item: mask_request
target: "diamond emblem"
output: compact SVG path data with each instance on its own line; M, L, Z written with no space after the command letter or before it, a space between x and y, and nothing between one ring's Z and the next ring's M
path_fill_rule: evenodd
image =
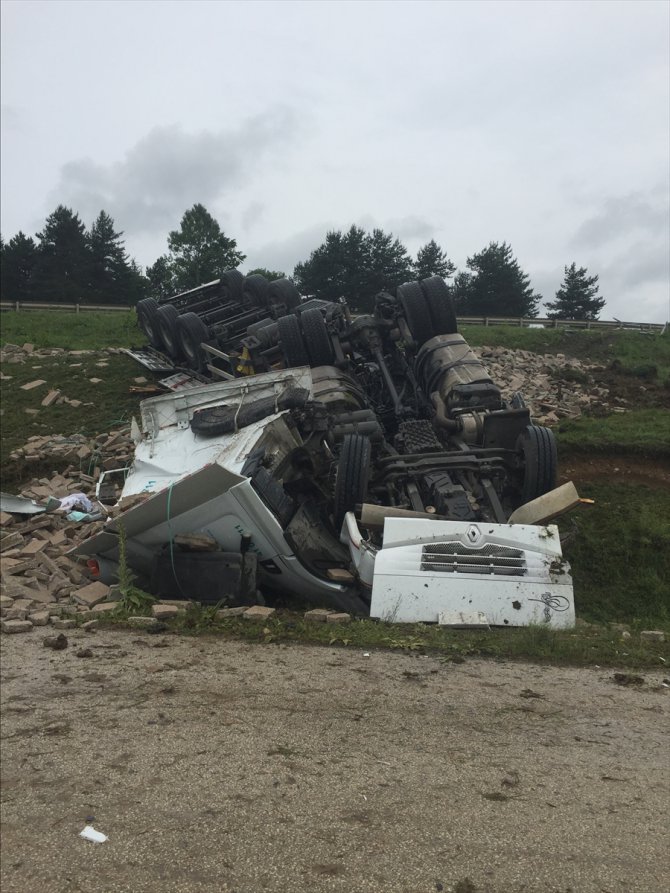
M468 530L466 535L469 542L473 544L477 542L481 538L481 534L478 527L474 525L471 525Z

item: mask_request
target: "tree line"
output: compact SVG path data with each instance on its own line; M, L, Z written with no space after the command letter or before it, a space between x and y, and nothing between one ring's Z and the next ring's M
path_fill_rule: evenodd
M117 232L112 218L103 209L88 230L74 211L60 204L47 219L43 230L33 238L20 232L7 242L1 241L0 289L3 300L75 303L114 303L132 305L145 296L164 297L216 279L227 269L240 267L247 258L202 204L196 204L184 213L178 228L168 233L167 251L143 271L126 252L122 232ZM493 242L467 259L466 269L460 271L434 239L421 246L414 259L400 240L378 228L368 232L354 225L346 231L331 231L307 259L295 266L292 276L302 293L332 301L344 296L356 312L371 312L377 293L391 291L404 282L436 275L448 281L458 314L476 316L536 317L543 302L550 318L597 319L606 301L599 296L598 275L589 276L587 270L573 263L564 267L564 279L551 302L533 290L529 276L522 270L509 244ZM284 277L284 272L259 268L245 272L262 274L271 279Z

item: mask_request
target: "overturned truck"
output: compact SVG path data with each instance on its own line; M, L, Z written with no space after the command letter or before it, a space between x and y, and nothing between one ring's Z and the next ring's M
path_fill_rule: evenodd
M574 601L569 568L563 559L558 531L548 520L576 502L574 487L556 489L557 457L553 432L534 424L519 392L507 401L458 331L449 291L443 280L435 277L377 296L374 314L352 317L344 303L307 300L241 336L229 379L143 401L140 428L135 425L136 454L125 480L122 501L138 503L107 523L105 530L78 547L109 577L119 557L119 535L122 529L127 560L146 586L159 593L233 603L255 600L257 591L286 594L312 604L400 622L439 622L450 625L574 625ZM182 552L176 544L182 534L205 533L219 548L209 553Z

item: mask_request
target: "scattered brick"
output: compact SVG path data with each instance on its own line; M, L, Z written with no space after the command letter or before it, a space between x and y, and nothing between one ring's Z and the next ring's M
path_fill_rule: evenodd
M60 390L52 390L45 396L41 402L41 407L48 407L52 405L57 401L60 396Z
M76 621L72 619L67 619L55 618L51 617L51 622L54 628L59 629L63 629L67 630L76 628Z
M49 621L49 611L38 611L40 612L35 612L28 615L28 618L34 626L44 626L48 625Z
M332 613L327 616L326 622L332 624L347 624L351 622L351 615L347 613Z
M274 608L256 605L248 608L242 615L245 619L252 620L266 620L273 616L276 612Z
M0 527L6 527L11 526L14 522L14 517L9 513L4 511L0 511Z
M13 619L7 620L3 619L0 623L3 633L13 634L27 632L33 628L33 624L29 620Z
M216 612L217 619L226 619L232 617L236 617L244 615L249 608L246 606L240 606L238 607L230 607L221 609Z
M640 639L643 641L653 642L657 642L661 643L665 642L665 633L660 630L647 630L640 632Z
M304 613L304 621L310 622L325 623L329 615L334 612L326 609L313 609Z
M76 590L72 594L72 598L78 603L88 608L92 608L96 605L106 600L109 594L110 589L106 584L99 582L95 582Z
M135 628L146 629L156 626L158 622L154 617L138 616L132 616L134 617L129 617L127 621L130 626Z
M114 611L117 607L117 602L103 602L98 604L97 604L91 609L90 613L97 616Z
M154 604L152 607L152 611L153 617L159 620L165 620L177 616L180 612L180 608L174 605L160 604Z
M21 534L16 532L3 536L0 542L0 552L4 553L15 546L19 546L23 544L23 538Z
M28 557L33 556L44 549L46 544L45 541L37 539L33 539L23 546L20 553L23 556Z
M25 384L21 386L21 389L26 391L31 390L47 383L45 380L39 380L39 379Z

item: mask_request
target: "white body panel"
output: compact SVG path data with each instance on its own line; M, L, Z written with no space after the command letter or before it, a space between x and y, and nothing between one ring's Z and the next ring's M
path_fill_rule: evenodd
M376 555L372 591L371 616L398 622L438 622L440 614L464 615L483 614L490 626L545 624L555 628L574 627L575 617L572 584L567 565L562 559L557 527L420 520L390 518L385 521L383 547Z

